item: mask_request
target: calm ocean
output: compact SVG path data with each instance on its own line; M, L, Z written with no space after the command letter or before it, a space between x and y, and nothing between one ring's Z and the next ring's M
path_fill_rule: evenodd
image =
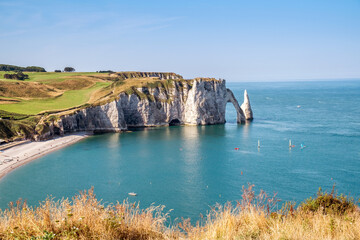
M200 213L205 213L213 204L240 199L242 186L248 183L254 184L256 192L262 189L269 193L277 192L280 199L299 202L316 194L319 187L330 191L334 182L338 192L360 197L360 81L326 81L320 82L245 83L227 83L228 88L232 89L240 104L243 100L243 90L247 89L253 109L255 120L249 125L237 125L235 109L228 103L226 116L228 121L226 125L201 126L162 127L120 134L106 134L90 137L78 143L34 161L14 171L0 181L0 208L5 208L9 202L21 198L26 199L31 204L36 204L50 195L57 198L70 197L80 191L94 186L96 195L105 202L115 202L127 198L131 201L140 201L141 207L147 207L152 203L166 205L166 210L173 209L171 217L190 217L197 220ZM289 138L295 146L291 151L288 146ZM137 197L128 196L129 191L138 193ZM260 149L256 148L259 140L261 144ZM301 150L300 144L307 146Z

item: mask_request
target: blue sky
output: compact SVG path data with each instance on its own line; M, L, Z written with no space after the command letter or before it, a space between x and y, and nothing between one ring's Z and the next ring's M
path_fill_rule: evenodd
M23 66L34 65L42 66L51 71L69 66L75 67L77 71L89 71L106 70L173 71L189 78L200 76L219 77L232 81L261 81L338 78L360 78L360 0L251 0L221 1L201 0L165 1L157 0L136 1L104 0L100 1L36 0L0 0L0 63L19 65Z

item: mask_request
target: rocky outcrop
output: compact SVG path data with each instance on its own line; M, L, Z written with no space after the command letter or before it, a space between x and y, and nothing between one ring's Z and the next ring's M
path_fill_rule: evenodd
M242 105L241 104L241 108L245 116L245 119L248 120L253 120L253 113L251 107L249 98L246 89L244 92L244 101Z
M60 122L59 127L67 132L80 131L115 131L126 130L127 126L124 120L124 117L118 101L113 101L109 103L101 106L97 106L83 109L74 114L63 117Z
M248 119L252 118L252 114L249 100L246 92L246 98L241 107L239 105L231 90L227 89L225 84L225 80L212 80L199 78L192 80L173 80L170 84L165 86L134 88L131 93L120 93L117 99L104 105L86 108L71 114L62 116L52 125L51 132L56 133L63 133L77 131L118 131L125 130L129 127L163 126L168 125L198 125L221 124L226 123L225 116L226 105L229 101L233 104L237 112L237 123L243 123Z

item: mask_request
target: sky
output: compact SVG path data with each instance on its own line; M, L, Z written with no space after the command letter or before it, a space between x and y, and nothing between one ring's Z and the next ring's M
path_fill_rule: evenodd
M146 0L142 1L134 0L85 0L60 0L0 0L0 63L24 66L41 66L50 71L72 65L77 71L95 71L102 70L125 71L155 71L176 72L187 78L202 77L224 78L230 81L287 81L307 79L331 79L360 78L360 0L225 0L221 1L205 0L186 0L178 1Z

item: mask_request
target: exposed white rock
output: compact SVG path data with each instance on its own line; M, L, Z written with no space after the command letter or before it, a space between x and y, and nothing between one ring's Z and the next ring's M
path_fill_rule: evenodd
M76 131L118 131L127 129L129 127L136 127L157 126L177 124L196 125L221 124L226 123L225 116L226 105L229 101L233 104L237 112L237 122L242 123L253 118L249 99L245 89L244 98L244 102L240 107L232 91L226 88L225 80L215 80L195 79L191 81L172 81L173 86L166 87L146 88L148 87L139 88L132 94L121 93L117 100L100 106L90 107L79 111L70 115L62 116L60 120L52 125L50 135Z
M57 125L60 129L60 132L86 131L115 131L126 130L127 126L124 120L123 113L119 106L118 101L114 101L107 104L101 106L97 106L83 109L74 114L68 115L63 116Z
M241 108L245 116L245 119L248 120L253 120L253 113L251 107L249 98L247 92L247 90L245 90L244 93L244 101L242 105L241 104Z

